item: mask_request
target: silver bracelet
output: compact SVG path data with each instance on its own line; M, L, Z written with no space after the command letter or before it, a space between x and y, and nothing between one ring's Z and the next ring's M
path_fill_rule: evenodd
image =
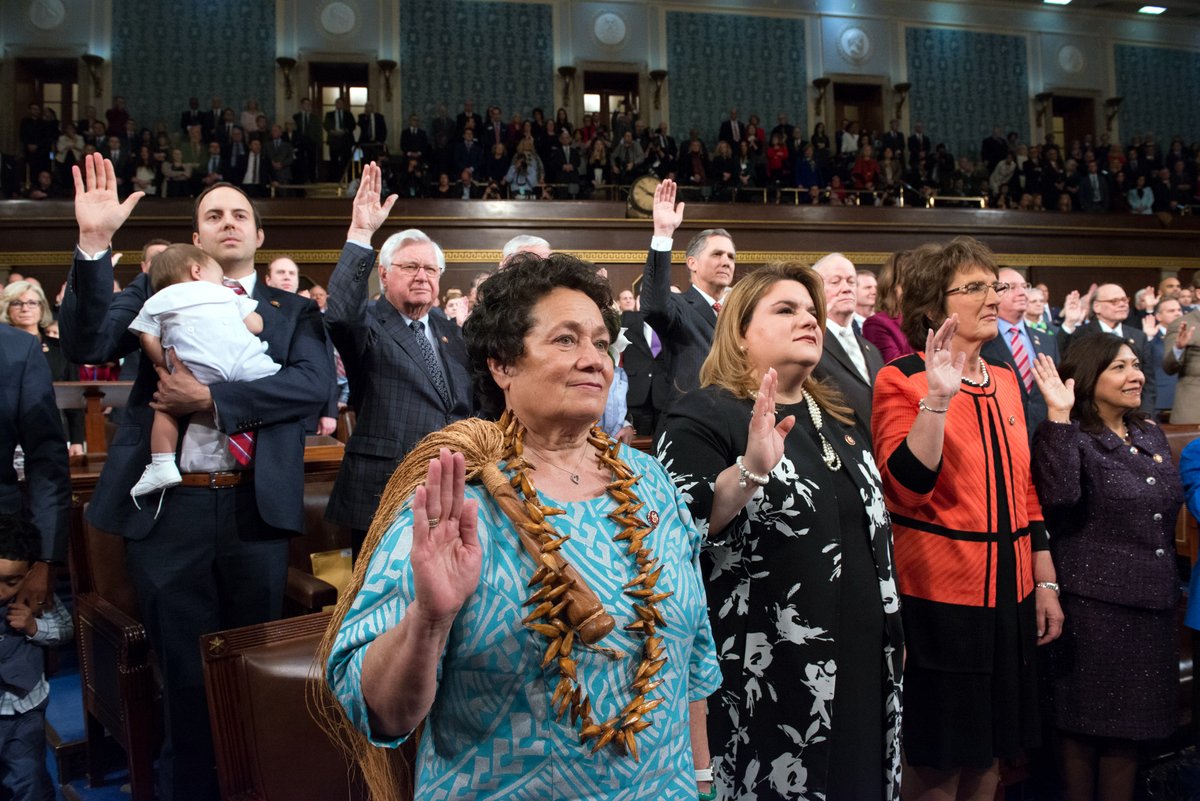
M945 414L948 410L949 406L942 409L935 409L926 404L925 399L920 399L918 405L920 410L922 410L937 414Z
M703 769L699 768L695 769L695 782L714 782L713 769L710 762L709 767Z
M739 455L736 460L736 465L739 472L739 487L744 488L748 486L747 481L752 482L759 486L764 486L769 482L770 476L756 474L748 470L743 463L743 457Z
M1035 588L1042 589L1048 589L1054 591L1056 595L1061 595L1060 585L1055 582L1042 581L1042 582L1035 582Z

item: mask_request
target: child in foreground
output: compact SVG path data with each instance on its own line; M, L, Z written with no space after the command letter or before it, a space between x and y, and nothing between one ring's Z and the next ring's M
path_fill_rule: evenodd
M31 566L41 555L41 539L33 525L15 516L0 514L0 606L6 622L0 633L0 744L0 782L14 801L46 801L54 798L53 784L46 767L45 710L48 703L49 686L43 674L43 648L66 642L72 635L71 615L55 595L48 596L40 617L28 606L13 601Z
M173 244L154 257L148 272L153 293L129 327L139 334L143 351L156 367L171 369L166 351L173 348L174 358L184 362L202 385L233 381L251 381L278 373L280 366L266 355L267 344L256 337L263 330L263 318L255 311L258 302L224 284L222 270L215 260L193 245ZM151 431L151 461L131 491L136 506L138 496L179 485L182 479L175 457L179 434L179 420L167 413L156 410Z

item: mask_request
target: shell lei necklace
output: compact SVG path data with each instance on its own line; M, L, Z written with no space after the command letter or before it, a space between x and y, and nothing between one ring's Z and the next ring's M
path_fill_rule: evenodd
M667 661L661 636L656 634L656 627L666 627L666 621L657 604L674 594L653 589L663 570L643 541L654 529L636 515L644 506L633 490L639 478L618 456L620 444L595 427L590 433L587 441L597 450L599 467L611 469L615 480L606 485L607 492L619 505L607 516L623 530L613 537L614 542L627 541L625 552L634 559L638 575L624 586L625 594L631 597L637 619L624 628L643 636L642 657L630 684L630 701L615 715L599 723L594 719L591 699L585 695L577 681L577 662L571 657L576 635L564 611L571 600L561 598L573 584L546 556L560 548L570 535L559 535L548 519L565 511L543 505L526 471L532 468L523 458L525 429L509 411L498 423L505 432L504 446L506 469L514 472L510 483L521 496L531 523L521 524L540 541L544 560L529 581L528 587L540 586L524 604L536 606L522 624L547 638L548 644L540 666L544 669L557 662L559 677L550 704L558 721L570 710L572 726L578 724L581 744L596 739L590 750L595 754L607 745L639 761L635 735L652 725L648 714L663 702L664 698L648 698L662 683L662 679L654 680Z

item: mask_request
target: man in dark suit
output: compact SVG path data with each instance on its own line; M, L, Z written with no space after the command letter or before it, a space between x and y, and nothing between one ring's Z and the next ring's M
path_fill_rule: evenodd
M627 398L627 410L637 434L651 436L657 428L659 418L666 409L671 398L666 351L659 336L646 321L644 313L637 310L624 310L622 314L622 326L627 329L626 335L630 343L622 354L622 363L628 379Z
M301 109L293 115L298 143L297 155L300 165L296 172L296 181L301 183L318 181L318 169L320 161L321 127L313 111L310 98L302 98L300 102Z
M1079 180L1078 200L1083 211L1095 213L1104 213L1109 210L1110 202L1110 190L1108 178L1099 172L1099 163L1093 159L1087 163L1086 172Z
M923 122L917 121L913 127L913 132L909 137L907 142L908 154L910 166L915 168L921 156L925 156L931 165L933 160L934 147L931 139L924 133Z
M869 440L871 429L871 413L874 381L884 362L878 350L852 328L857 301L857 271L852 263L840 253L832 253L820 259L813 268L822 278L825 293L826 321L822 358L814 370L814 377L831 381L840 391L854 412L863 435Z
M718 141L723 141L728 142L736 153L738 144L746 135L746 126L738 120L739 110L735 107L730 110L728 119L722 122L719 130Z
M483 121L480 115L474 111L473 104L473 100L465 100L463 106L463 111L458 114L456 118L456 136L461 139L463 133L467 128L469 123L473 123L473 129L477 137L483 129Z
M650 140L652 144L657 144L661 149L664 156L671 161L676 161L678 158L678 146L675 138L669 135L669 127L667 121L662 121L659 125L655 133L650 136Z
M388 133L386 122L384 115L375 111L372 103L366 102L358 119L358 143L363 152L363 160L367 162L374 161L385 151Z
M1008 140L1004 137L1002 127L994 126L991 136L984 139L981 144L981 160L986 164L989 177L1000 162L1005 160L1009 152Z
M559 135L559 143L549 151L546 167L549 179L552 183L561 184L568 184L579 181L581 158L579 151L572 144L572 134L564 128Z
M699 368L710 351L721 300L725 290L733 283L736 252L730 234L725 229L707 229L697 234L687 245L686 265L691 277L691 286L683 293L673 293L671 285L671 255L674 233L683 220L684 203L675 204L677 185L668 178L656 188L653 210L654 233L643 274L640 307L645 319L658 334L667 353L668 381L671 397L667 406L684 393L699 386Z
M200 111L198 97L190 97L188 103L188 108L181 113L180 122L180 126L182 133L186 136L189 128L193 126L201 126L203 131L204 119L204 112Z
M1154 316L1157 326L1157 332L1147 341L1151 362L1149 366L1143 365L1143 372L1153 373L1156 389L1156 402L1155 419L1161 422L1169 422L1174 403L1178 379L1178 375L1167 373L1164 368L1165 347L1168 330L1172 323L1181 318L1183 314L1181 305L1175 297L1162 296L1154 308Z
M1072 342L1083 336L1096 333L1104 333L1118 336L1128 344L1143 365L1149 365L1149 352L1146 333L1140 328L1125 322L1130 310L1130 300L1124 288L1116 284L1102 284L1097 287L1092 299L1093 320L1083 322L1085 312L1082 300L1076 291L1068 295L1063 307L1063 322L1057 334L1057 343L1061 358L1066 359ZM1145 371L1145 383L1142 393L1141 410L1152 415L1156 407L1156 388L1153 371ZM1152 316L1148 325L1156 326Z
M217 786L198 640L203 633L264 622L280 616L287 571L288 538L303 531L304 420L322 411L334 379L319 311L313 301L264 286L256 277L253 259L264 238L257 210L241 190L222 182L198 196L193 212L193 242L220 263L231 290L257 299L268 355L283 366L276 374L259 380L202 385L182 361L168 374L144 358L129 398L126 417L114 436L87 515L97 529L125 537L126 564L139 601L143 621L162 668L166 737L159 761L160 799L215 799ZM147 274L139 274L120 294L114 294L110 243L140 198L136 193L122 204L114 191L112 166L95 154L85 162L86 186L79 167L74 168L79 239L60 314L63 352L79 363L111 362L138 348L138 339L127 328L152 292ZM149 434L155 409L188 421L178 452L183 484L167 491L159 502L135 507L129 493L149 460ZM230 447L235 442L252 453L235 456Z
M206 142L216 137L216 129L222 120L223 104L220 97L215 96L210 99L210 109L203 112L201 116L202 137Z
M468 128L463 134L463 139L454 147L454 167L456 173L460 173L464 170L469 170L473 178L482 172L484 154L482 149L474 137L473 130Z
M999 271L998 280L1009 284L1009 290L1000 296L998 310L998 335L984 344L980 354L988 359L1007 364L1013 369L1020 385L1028 435L1031 443L1036 429L1048 414L1047 405L1033 377L1033 365L1038 355L1045 354L1059 364L1059 351L1056 339L1053 335L1035 330L1027 326L1024 317L1028 304L1028 285L1022 275L1014 269L1004 268Z
M889 130L883 134L882 141L882 147L892 149L894 157L899 164L904 164L905 137L903 133L900 129L900 119L891 119Z
M292 184L292 169L295 162L295 151L293 145L285 138L283 129L278 125L273 125L271 129L271 138L264 143L263 153L270 162L273 180L277 181L282 184Z
M244 130L240 126L236 126L232 129L229 142L224 146L222 152L228 165L228 179L235 184L240 184L247 168L249 149Z
M220 144L216 141L211 141L208 147L208 155L198 166L196 176L201 186L206 188L232 177L229 167L229 162L222 153Z
M353 115L348 109L344 98L339 97L335 101L335 108L325 114L324 123L329 148L330 162L330 171L329 180L336 182L341 180L351 157L354 142L353 133L356 126Z
M355 555L360 548L378 505L379 497L399 462L424 435L472 414L472 389L466 347L458 325L433 310L446 260L439 246L417 229L406 230L390 236L379 251L378 266L382 295L368 315L368 282L376 258L370 242L397 198L393 194L384 205L359 200L380 196L381 177L378 165L368 164L364 169L347 244L331 276L325 319L334 343L343 360L357 408L357 421L325 513L328 520L351 527Z
M482 146L489 151L497 144L507 145L507 124L503 121L501 107L493 105L488 110L488 118L481 129L476 129L476 134Z
M70 486L67 445L55 399L51 373L38 338L8 325L0 325L0 373L6 377L0 385L0 514L19 515L23 513L22 497L14 464L14 451L19 444L23 452L25 480L28 492L30 519L41 535L41 559L31 566L16 600L37 610L46 599L52 583L52 565L65 560L67 548L67 522L70 503Z
M401 150L406 158L416 158L419 164L425 165L429 163L431 150L429 137L426 131L419 127L419 117L414 113L409 119L409 126L401 133L400 144Z
M113 165L117 184L116 188L122 199L129 195L131 182L132 162L130 151L124 146L120 137L112 135L108 137L107 151L100 150Z

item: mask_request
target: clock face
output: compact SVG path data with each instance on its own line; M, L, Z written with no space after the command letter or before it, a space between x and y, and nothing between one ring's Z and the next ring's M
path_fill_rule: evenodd
M1079 48L1074 45L1066 45L1059 50L1058 57L1059 65L1066 73L1076 74L1082 72L1085 66L1085 58L1083 53Z
M626 38L627 28L625 21L620 15L612 12L605 12L596 17L594 24L594 34L601 43L610 46L620 45Z
M353 31L357 23L357 14L353 6L348 3L339 1L326 4L320 14L321 25L329 33L335 35L344 35Z
M42 30L51 30L61 25L66 15L66 10L62 0L33 0L28 7L28 18L31 24Z

